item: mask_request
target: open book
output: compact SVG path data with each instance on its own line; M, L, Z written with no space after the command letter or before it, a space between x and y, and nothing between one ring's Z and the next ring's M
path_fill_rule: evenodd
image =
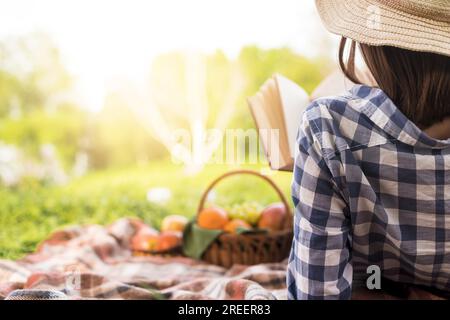
M286 171L292 171L293 167L297 133L301 119L302 114L312 100L325 96L341 94L348 90L352 87L353 83L346 78L340 71L336 71L324 80L314 91L311 95L308 95L304 89L294 82L281 75L277 74L266 81L255 96L248 98L248 103L259 133L260 140L262 144L272 169Z

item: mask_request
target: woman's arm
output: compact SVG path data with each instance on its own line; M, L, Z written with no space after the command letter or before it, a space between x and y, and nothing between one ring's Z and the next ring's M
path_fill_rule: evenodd
M296 157L292 187L292 195L295 206L294 238L288 266L288 295L290 299L351 299L352 268L350 255L349 232L351 228L347 205L335 183L328 167L321 153L319 142L314 136L309 127L309 123L305 120L300 131L298 140L299 144Z

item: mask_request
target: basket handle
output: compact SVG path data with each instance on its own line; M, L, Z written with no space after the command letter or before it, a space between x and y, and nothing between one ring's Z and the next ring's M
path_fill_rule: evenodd
M290 227L292 224L292 212L290 207L286 199L286 198L281 190L272 179L255 171L242 169L243 170L235 170L227 172L213 180L204 192L201 198L198 208L197 212L197 216L204 208L208 195L213 188L221 181L228 177L238 175L252 175L260 178L264 180L271 185L274 190L275 190L284 206L285 206L286 212L290 214L291 219L287 219L286 227Z

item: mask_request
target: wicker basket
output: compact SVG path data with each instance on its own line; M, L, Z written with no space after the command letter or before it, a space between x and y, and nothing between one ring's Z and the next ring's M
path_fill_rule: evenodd
M275 182L268 177L254 171L248 170L236 170L224 174L215 179L208 187L203 194L197 211L197 215L202 211L209 193L219 182L230 176L243 175L252 175L262 179L272 186L277 193L286 208L288 215L283 230L274 232L250 234L235 234L225 233L219 236L208 248L201 258L206 262L225 267L230 267L235 264L252 265L262 263L279 262L288 257L290 250L293 237L292 224L292 211L282 192Z

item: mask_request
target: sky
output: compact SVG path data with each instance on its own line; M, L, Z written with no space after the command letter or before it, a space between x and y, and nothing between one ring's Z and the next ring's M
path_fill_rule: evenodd
M154 56L172 50L184 50L207 53L221 48L230 58L235 57L243 45L255 44L264 48L288 46L300 53L309 56L320 55L321 41L335 41L335 37L328 34L321 24L314 6L314 0L134 0L0 0L0 39L7 37L35 32L44 32L52 38L60 50L64 64L75 79L76 89L84 105L93 110L100 110L104 97L117 78L128 79L134 82L142 82L148 74Z

